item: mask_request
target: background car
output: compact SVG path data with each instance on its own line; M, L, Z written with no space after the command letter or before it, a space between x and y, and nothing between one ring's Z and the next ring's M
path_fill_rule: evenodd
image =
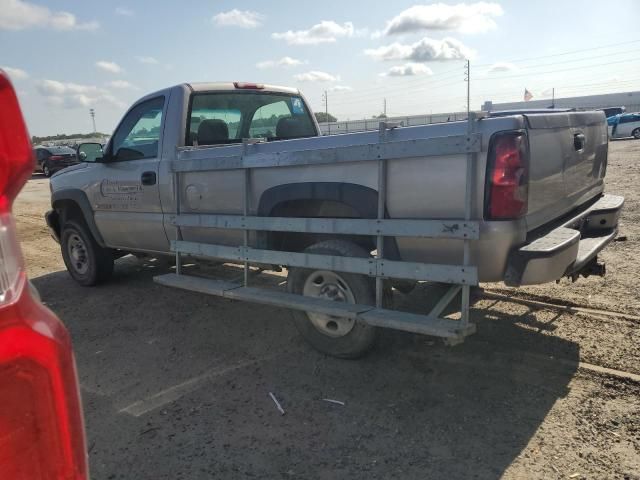
M609 107L607 108L603 108L600 110L604 112L604 113L607 118L621 114L623 114L627 111L625 107Z
M640 140L640 112L636 112L634 113L628 113L614 116L607 118L610 138L622 138L633 137Z
M35 171L39 171L49 178L55 172L72 165L79 163L76 152L73 148L65 146L52 146L48 147L42 146L38 146L34 148L36 163Z

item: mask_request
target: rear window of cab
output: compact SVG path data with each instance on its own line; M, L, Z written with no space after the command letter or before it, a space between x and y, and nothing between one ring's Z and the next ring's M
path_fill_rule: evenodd
M242 138L263 138L268 141L317 136L317 131L309 110L299 95L280 93L231 91L229 92L213 92L197 93L192 95L187 124L187 132L186 145L218 145L242 142Z

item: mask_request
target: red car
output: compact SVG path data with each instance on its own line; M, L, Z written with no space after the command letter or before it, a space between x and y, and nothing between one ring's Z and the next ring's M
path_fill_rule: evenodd
M34 157L29 137L14 90L6 74L0 69L0 479L23 480L58 479L73 480L88 479L88 471L82 414L75 363L69 335L61 321L36 298L32 294L26 275L11 210L14 199L34 169Z

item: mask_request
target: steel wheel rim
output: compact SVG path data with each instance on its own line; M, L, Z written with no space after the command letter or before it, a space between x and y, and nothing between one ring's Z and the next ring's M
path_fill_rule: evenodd
M307 278L303 287L303 295L306 296L339 302L355 304L355 297L347 282L337 273L329 271L314 271ZM336 338L345 336L355 327L355 320L350 318L345 318L312 312L306 312L310 321L318 331L330 337Z
M70 261L75 271L80 274L86 274L89 269L89 260L86 246L83 240L79 235L74 233L69 238L67 244L67 249Z

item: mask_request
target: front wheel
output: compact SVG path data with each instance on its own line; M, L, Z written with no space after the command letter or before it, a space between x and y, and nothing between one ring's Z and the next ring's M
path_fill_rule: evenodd
M312 312L294 311L293 314L296 327L302 336L315 348L321 352L339 358L358 358L373 347L376 337L376 328L357 320ZM289 292L322 299L346 303L371 305L375 304L375 291L372 279L364 275L300 268L290 268L287 280L287 288ZM315 244L305 249L305 253L340 256L368 257L369 253L360 247L350 242L339 240L330 240Z
M108 279L112 275L114 264L114 257L112 251L102 247L96 242L91 233L82 223L74 220L68 220L64 225L61 234L61 249L64 262L69 273L80 285L87 286L95 285Z
M632 134L635 139L640 139L640 128L635 128L637 129L633 130Z

